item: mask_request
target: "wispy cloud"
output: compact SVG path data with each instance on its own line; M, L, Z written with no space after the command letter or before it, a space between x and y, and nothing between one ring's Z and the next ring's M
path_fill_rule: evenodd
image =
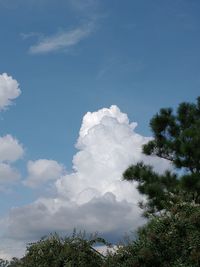
M96 79L101 79L109 75L114 74L116 78L117 77L120 75L123 75L124 77L124 74L132 72L133 73L137 73L143 71L146 66L143 60L137 59L135 61L131 61L126 59L122 59L118 57L111 57L110 59L106 59L102 66L97 73Z
M40 38L42 37L41 33L35 32L31 32L29 33L21 33L20 35L24 41L25 40L33 37L39 37L37 38L41 37Z
M94 30L94 24L92 23L87 23L89 24L67 31L63 31L51 36L47 36L43 38L36 44L30 47L29 52L32 54L42 54L65 49L76 45L81 41L89 36Z

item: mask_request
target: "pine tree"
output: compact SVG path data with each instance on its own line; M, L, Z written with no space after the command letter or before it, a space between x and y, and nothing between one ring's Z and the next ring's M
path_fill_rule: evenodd
M192 201L196 203L200 203L200 97L198 97L196 103L181 103L175 114L171 108L163 108L151 119L150 124L154 139L145 145L144 145L143 150L144 154L156 156L170 161L174 167L174 171L167 171L162 175L155 172L151 166L147 166L141 162L136 165L132 165L124 172L123 177L125 180L132 181L134 180L138 182L138 188L139 192L147 196L147 203L139 203L146 211L145 215L154 214L164 209L168 209L171 203L174 203L175 199L181 196L187 201ZM173 198L172 202L170 200Z
M180 104L175 114L172 109L161 109L160 112L153 117L150 123L154 139L143 147L143 152L147 155L152 155L169 160L174 165L174 171L167 171L163 174L159 174L154 171L152 166L147 166L142 162L131 166L124 172L123 176L125 180L138 182L138 190L147 197L146 204L140 203L145 210L145 215L149 217L147 224L140 228L137 232L136 238L120 248L116 253L108 255L106 265L104 266L137 267L196 267L200 266L200 96L196 104L184 103Z

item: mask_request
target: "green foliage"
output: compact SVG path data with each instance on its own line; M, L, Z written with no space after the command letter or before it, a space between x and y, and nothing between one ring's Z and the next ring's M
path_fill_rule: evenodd
M13 259L10 263L8 267L71 267L84 267L86 266L91 267L95 266L98 267L102 266L103 258L99 253L91 247L96 243L106 243L103 239L97 237L93 237L88 240L83 234L74 234L70 237L62 238L55 234L42 239L35 243L29 244L26 255L21 259Z
M153 169L151 166L147 166L142 163L138 163L137 165L129 167L123 174L124 179L129 181L134 180L138 182L138 189L140 193L148 196L148 200L147 203L140 203L140 206L146 210L146 213L143 214L147 216L150 214L155 213L163 209L167 208L169 198L172 196L172 193L175 194L179 191L179 182L176 174L170 173L172 172L166 171L162 176L153 171Z
M138 234L138 238L134 241L130 242L125 246L121 247L114 255L110 255L107 259L107 267L112 267L116 266L125 267L181 267L196 267L200 266L200 205L198 204L187 202L180 202L179 204L175 204L169 211L159 216L153 216L150 220L147 225L139 229Z
M173 162L174 165L178 168L184 168L188 170L192 173L200 173L200 150L198 149L200 145L200 97L198 97L197 104L185 103L181 103L178 108L176 114L173 114L172 109L161 109L160 112L153 117L150 123L150 126L153 132L154 140L150 142L144 146L144 153L148 155L156 155L162 158L165 158Z
M143 152L147 155L152 155L169 160L178 172L174 173L168 171L161 175L153 171L152 166L146 166L142 163L131 166L124 172L123 177L124 179L129 181L134 180L138 182L138 188L139 192L147 196L147 203L139 203L145 210L144 215L154 214L164 209L169 209L170 205L169 205L171 198L178 194L185 195L185 199L200 203L200 97L199 97L196 104L186 103L181 103L178 108L176 114L174 114L172 109L168 108L159 110L161 111L153 117L150 124L154 139L148 143L143 148Z
M143 152L147 155L153 155L170 161L175 168L175 172L167 171L163 174L156 173L151 166L146 166L142 162L131 166L124 172L123 178L128 181L137 181L139 192L147 197L146 203L140 203L140 206L145 210L144 215L150 218L148 223L138 231L138 235L137 239L120 248L118 252L108 257L109 264L106 266L137 267L195 267L200 266L200 96L196 104L184 103L180 104L175 115L172 109L161 109L160 112L153 117L150 123L154 139L143 147Z

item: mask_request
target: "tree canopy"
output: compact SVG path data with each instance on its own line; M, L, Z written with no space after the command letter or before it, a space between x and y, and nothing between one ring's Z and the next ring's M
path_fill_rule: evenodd
M141 162L136 165L130 166L123 174L124 179L130 181L134 180L138 182L138 188L139 192L146 195L148 200L146 204L141 206L147 210L146 215L158 212L164 209L167 209L170 202L168 201L171 197L175 197L179 194L184 195L185 199L195 201L196 203L200 203L200 97L198 97L196 103L181 103L175 113L172 108L163 108L154 116L150 122L150 127L153 134L153 140L143 146L143 151L146 155L157 156L171 162L174 168L173 171L167 171L163 174L158 174L153 170L152 166L148 166Z
M15 258L8 264L4 266L9 267L70 267L84 267L86 266L91 267L95 266L98 267L102 266L103 260L103 256L92 247L97 243L101 243L105 244L104 239L94 236L88 239L86 238L84 234L78 234L74 233L72 236L63 238L56 234L52 234L34 243L28 244L26 255L20 259Z
M169 212L164 213L159 216L153 216L145 226L141 227L138 231L136 239L121 247L119 249L114 255L109 255L107 259L108 264L107 267L175 267L196 267L200 266L200 205L188 202L181 202L174 205Z
M200 266L200 96L196 104L186 103L181 103L178 108L176 114L169 108L160 110L160 112L153 117L150 124L154 139L148 143L143 148L143 152L147 155L156 156L166 159L171 162L174 168L173 171L168 170L162 174L156 173L151 166L146 165L142 162L135 165L130 166L123 174L124 179L130 181L137 181L139 192L147 196L147 202L139 204L145 211L144 215L149 217L148 223L138 230L136 239L123 246L113 255L109 255L107 261L110 263L106 266L135 267L196 267Z

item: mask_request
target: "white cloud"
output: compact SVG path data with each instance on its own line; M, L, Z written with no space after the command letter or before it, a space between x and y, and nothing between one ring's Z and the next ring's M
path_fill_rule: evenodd
M18 160L23 156L24 150L21 144L19 144L18 140L14 138L10 135L5 135L7 136L0 137L0 188L1 190L5 190L9 184L16 182L20 177L20 176L19 172L10 164Z
M3 162L13 162L19 159L23 156L24 150L22 146L17 139L13 138L11 135L7 135L2 137L0 135L0 161Z
M75 226L78 229L84 229L89 232L99 231L112 240L120 238L124 233L135 229L144 222L140 215L142 214L136 203L143 198L137 191L135 183L129 183L121 180L123 171L131 164L142 160L153 165L158 165L157 169L161 172L170 166L166 160L161 160L154 157L147 157L142 154L142 145L152 138L141 136L135 132L136 123L130 123L126 114L122 113L117 106L112 106L108 109L107 108L91 113L89 112L84 116L77 144L78 151L73 159L73 173L62 176L55 181L55 187L56 193L54 197L42 197L27 206L12 209L9 214L4 225L6 225L7 229L4 234L4 238L12 238L18 240L30 241L39 238L43 235L55 231L66 234L71 232ZM39 169L34 168L36 179L31 179L37 181L39 176L43 181L42 171L38 176Z
M8 184L11 183L15 182L16 181L20 178L20 173L19 175L18 171L13 168L8 164L4 163L0 163L0 187L3 186L3 187Z
M43 38L37 44L30 47L30 53L34 54L38 54L47 53L60 50L71 47L78 44L81 41L86 38L93 32L94 28L94 27L93 23L88 23L87 25L73 29L68 31L60 32L54 35Z
M34 161L29 161L27 165L28 174L28 178L24 181L24 184L30 187L34 187L33 188L38 186L49 181L55 180L59 178L62 174L64 170L64 167L60 164L53 160L41 159Z
M5 73L1 74L0 75L0 111L5 109L7 107L12 104L12 101L18 97L21 93L18 82L10 76L9 76Z
M73 163L74 172L70 175L67 175L56 181L56 186L60 195L70 197L74 201L80 203L84 203L91 199L95 195L99 194L100 195L110 192L114 193L119 201L125 200L136 203L139 197L134 185L132 185L121 180L122 173L128 166L142 160L143 161L155 165L159 162L158 171L162 171L167 167L166 161L153 157L146 157L142 152L142 145L151 139L151 138L141 136L134 131L137 124L135 123L129 123L127 115L123 113L115 106L111 106L111 109L102 109L97 112L91 113L89 112L84 116L77 145L79 152L74 156Z

